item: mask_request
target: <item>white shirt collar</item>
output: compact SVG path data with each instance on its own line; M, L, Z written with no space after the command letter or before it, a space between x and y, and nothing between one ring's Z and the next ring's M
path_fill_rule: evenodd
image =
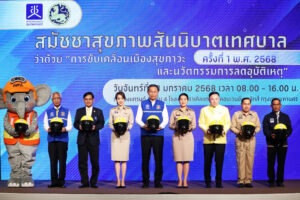
M152 100L148 99L151 101L152 106L154 106L156 102L156 100Z
M60 109L61 108L61 104L59 107L54 106L55 109Z

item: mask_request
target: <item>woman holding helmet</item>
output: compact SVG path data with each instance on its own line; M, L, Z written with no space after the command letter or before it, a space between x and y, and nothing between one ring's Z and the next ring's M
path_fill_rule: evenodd
M115 163L115 170L117 178L117 183L116 188L125 188L125 179L127 164L127 162L129 159L130 133L129 132L133 125L133 113L131 108L124 105L126 98L124 92L117 92L115 96L115 100L117 101L117 107L111 108L109 116L109 126L112 130L111 137L111 158ZM120 181L120 172L122 172L122 178Z
M173 153L174 161L177 162L178 185L176 186L179 188L188 188L187 179L189 171L189 161L193 161L194 153L194 138L191 130L194 130L196 127L196 123L195 112L191 109L187 107L188 99L188 95L184 93L180 94L178 99L180 104L180 107L173 110L170 119L169 125L170 129L175 130L172 138L173 144ZM182 171L184 176L183 182L182 180Z

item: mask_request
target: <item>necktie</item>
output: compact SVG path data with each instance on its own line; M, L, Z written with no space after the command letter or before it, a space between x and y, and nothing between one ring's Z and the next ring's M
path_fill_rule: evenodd
M91 116L91 108L89 106L87 109L87 115L90 116Z
M58 117L59 108L55 108L56 110L56 117Z
M277 117L277 125L279 122L279 113L280 112L276 113Z

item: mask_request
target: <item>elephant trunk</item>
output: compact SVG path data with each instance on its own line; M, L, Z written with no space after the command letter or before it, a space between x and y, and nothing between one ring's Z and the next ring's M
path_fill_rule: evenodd
M16 111L18 115L21 119L24 119L25 115L25 106L26 108L25 102L17 102Z

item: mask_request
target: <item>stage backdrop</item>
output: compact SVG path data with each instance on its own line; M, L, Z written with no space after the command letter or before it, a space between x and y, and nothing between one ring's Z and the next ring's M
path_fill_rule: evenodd
M247 0L243 1L227 0L196 1L192 0L128 0L80 0L78 1L39 1L30 2L18 1L0 2L0 87L2 88L11 77L20 75L25 77L35 85L42 83L48 84L53 91L62 92L62 105L70 109L74 121L76 108L84 106L82 95L89 90L95 94L95 107L102 108L105 119L105 125L100 134L100 173L99 180L115 180L114 164L111 160L111 131L108 126L109 110L115 106L114 95L117 91L125 91L127 98L126 104L132 108L135 115L140 101L147 98L147 86L153 83L158 84L161 90L159 96L166 104L170 115L172 110L179 106L177 98L180 93L185 92L190 96L189 106L196 111L197 123L201 108L209 104L207 95L213 91L219 91L221 99L220 104L227 106L231 115L241 109L240 102L241 98L249 96L252 100L252 109L258 113L261 121L266 114L271 112L270 101L273 97L280 97L283 105L282 110L290 116L294 133L289 137L285 173L285 179L300 179L299 143L300 139L300 101L299 97L300 81L300 5L299 0ZM43 129L43 121L45 110L53 105L50 100L44 107L35 108L39 115L38 122L41 133L41 141L32 171L34 180L48 180L50 176L50 164L48 154L47 134ZM140 127L135 123L131 132L130 155L127 176L127 180L141 180L141 158ZM189 180L204 180L203 133L198 126L193 133L195 140L195 149L194 160L191 164ZM263 131L257 134L254 168L254 180L267 179L267 148ZM163 155L163 180L177 180L176 164L173 160L172 143L172 131L166 126L165 133ZM224 180L237 180L236 158L233 133L228 131L223 176ZM70 139L69 143L67 165L67 180L79 180L78 161L78 152L76 142L77 130L73 128L69 135ZM6 149L1 138L1 171L2 179L8 179L10 171ZM6 110L0 110L0 132L3 139L3 120ZM154 161L152 156L150 166L152 180L154 172ZM212 177L214 177L215 169L213 164Z

